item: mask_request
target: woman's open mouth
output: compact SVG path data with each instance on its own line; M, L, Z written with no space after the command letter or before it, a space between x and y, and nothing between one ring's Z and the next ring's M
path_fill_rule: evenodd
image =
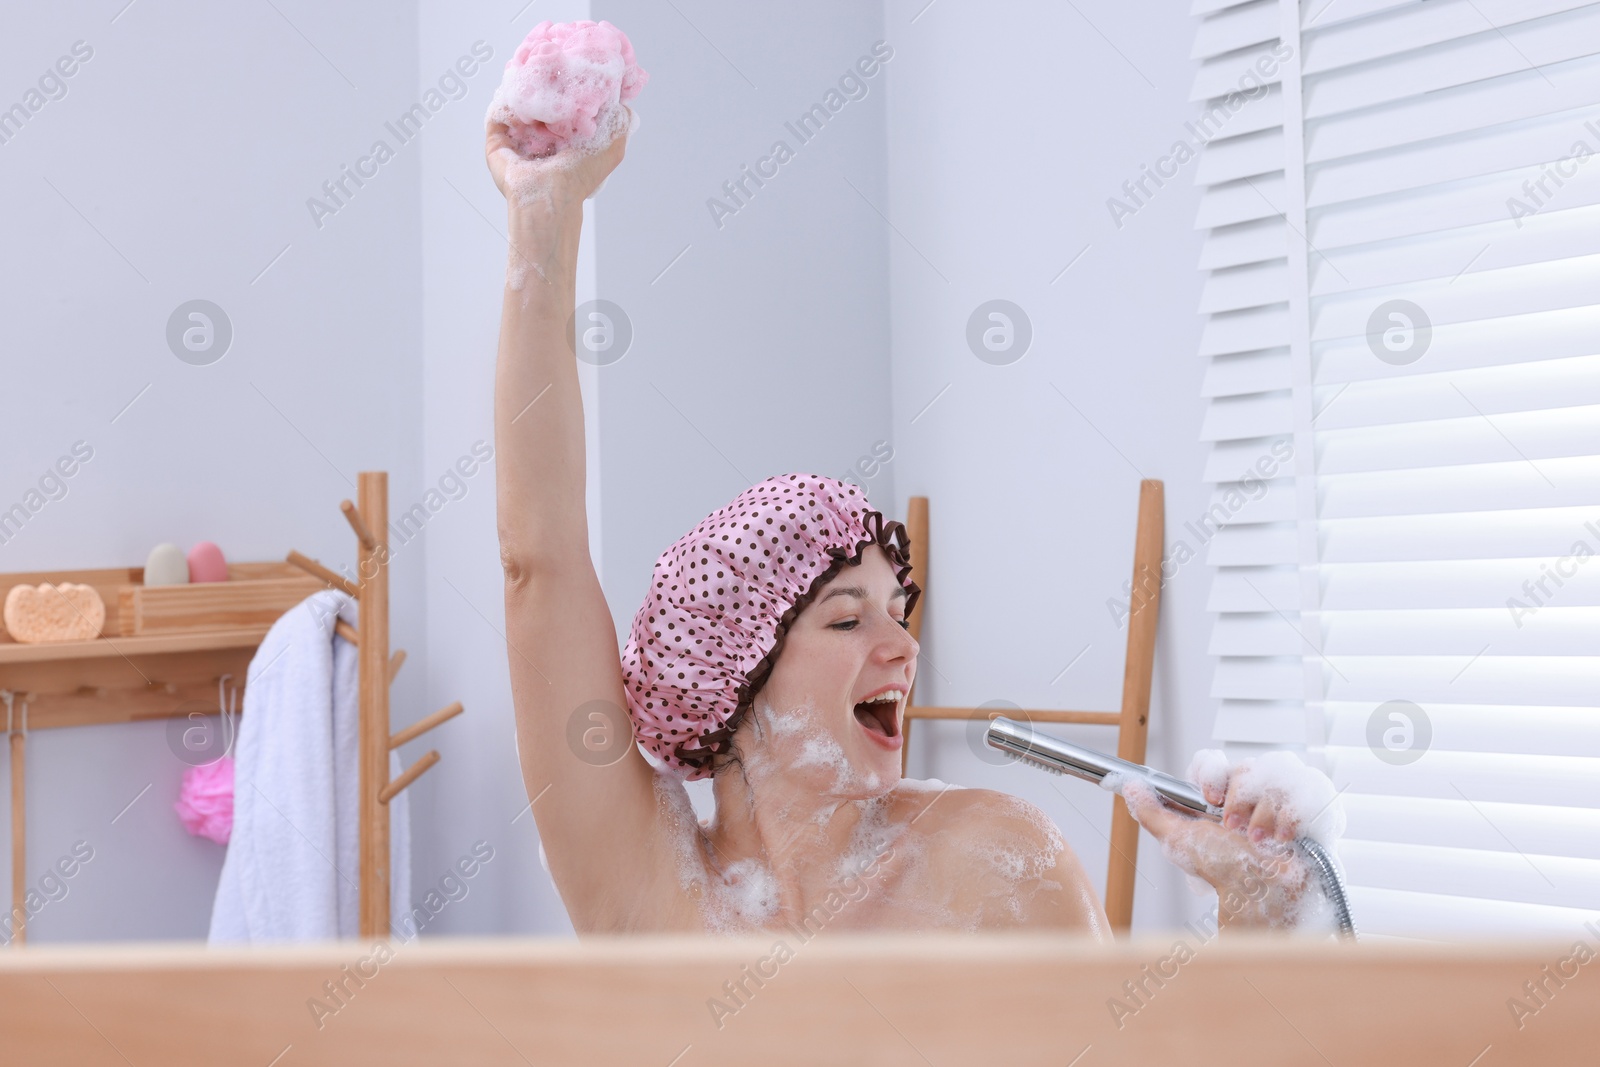
M877 743L891 749L898 748L904 743L899 727L900 707L905 695L903 691L896 689L889 689L868 700L855 704L854 713L857 721L868 735Z

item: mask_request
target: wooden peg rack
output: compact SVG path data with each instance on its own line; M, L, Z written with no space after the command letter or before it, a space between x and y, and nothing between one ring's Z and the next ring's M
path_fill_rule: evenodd
M390 734L390 686L404 659L403 649L389 654L389 566L387 484L386 471L358 473L359 507L344 499L339 506L357 538L356 583L291 549L288 562L356 598L359 603L359 633L340 620L336 631L357 646L359 690L359 837L360 935L363 939L390 936L390 838L389 801L440 760L438 750L430 750L392 781L389 777L389 752L461 713L464 707L457 701L396 734Z

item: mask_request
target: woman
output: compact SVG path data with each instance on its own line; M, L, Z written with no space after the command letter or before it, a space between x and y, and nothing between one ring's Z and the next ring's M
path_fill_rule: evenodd
M897 523L885 523L853 485L801 473L767 480L715 512L664 554L623 654L588 551L583 420L571 330L582 203L623 159L626 132L598 151L534 163L515 156L503 125L490 124L486 146L489 167L508 204L511 241L495 386L499 536L506 581L506 623L522 770L551 873L577 932L752 930L802 926L859 930L1053 928L1109 937L1105 913L1076 857L1041 810L1007 794L900 779L901 716L916 673L918 646L904 622L918 595ZM1129 787L1129 807L1174 861L1219 888L1222 925L1281 925L1308 881L1304 866L1286 859L1296 826L1285 806L1268 799L1254 805L1216 784L1207 787L1212 803L1226 803L1226 826L1192 819L1163 807L1147 790ZM682 778L713 777L716 818L701 825L690 806ZM636 738L664 760L658 771L640 754Z

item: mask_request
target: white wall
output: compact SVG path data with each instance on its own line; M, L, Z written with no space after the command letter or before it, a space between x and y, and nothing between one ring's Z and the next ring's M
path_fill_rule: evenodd
M417 899L480 839L494 848L494 858L467 884L467 896L452 902L425 929L426 934L569 933L572 928L549 877L538 862L536 829L516 757L495 507L493 463L466 480L466 493L440 511L427 527L428 705L436 708L460 699L467 711L412 747L439 749L443 760L413 787L415 846L412 895ZM484 116L507 61L530 27L539 20L568 21L590 17L587 2L543 4L512 19L505 5L454 0L420 0L420 83L432 83L481 40L494 57L467 81L467 95L436 116L423 146L421 193L423 225L424 478L441 478L479 440L493 447L493 383L506 260L506 206L484 163ZM600 434L592 368L580 367L591 451ZM593 291L592 215L580 254L579 301ZM591 496L591 522L598 532L597 497ZM599 470L590 460L590 486L598 486ZM537 648L524 653L537 662Z
M640 0L613 0L595 11L627 29L653 79L639 102L644 124L597 206L600 294L623 305L633 320L637 339L625 360L604 369L601 398L606 589L623 638L643 597L658 553L701 519L755 482L792 470L842 476L875 439L889 437L888 262L883 229L851 185L880 205L884 202L884 74L873 78L806 144L785 126L825 95L882 34L881 11L873 4L837 2L782 8L720 0L681 8ZM735 200L723 190L769 154L780 139L794 151L792 160L767 166L777 173ZM730 215L707 206L713 199L738 210Z
M889 72L888 148L891 286L895 506L902 511L910 494L930 497L931 549L918 702L974 706L1001 699L1023 708L1117 709L1127 635L1105 605L1129 579L1139 479L1165 482L1168 536L1204 510L1199 390L1196 194L1186 173L1171 181L1118 230L1105 203L1185 132L1193 23L1180 8L1086 0L1070 5L998 0L978 18L958 4L888 0L885 33L897 51ZM1164 589L1148 759L1181 774L1193 749L1208 746L1212 714L1205 568L1193 560ZM912 764L944 780L1002 788L1030 798L1051 814L1103 889L1111 795L1017 766L992 766L975 756L962 725L939 723L917 727ZM1032 347L1015 363L998 367L979 360L966 343L967 320L979 304L997 297L1019 304L1033 325ZM1183 887L1149 835L1142 835L1135 927L1169 926L1204 903ZM1114 731L1103 727L1057 727L1062 736L1114 750Z
M846 477L875 442L891 439L888 248L882 223L862 197L881 208L887 203L884 139L885 69L835 97L836 112L803 140L789 125L820 102L883 35L880 7L843 0L792 8L722 0L688 6L616 0L594 9L627 31L652 79L639 101L644 124L597 203L599 293L625 307L637 332L632 352L600 373L604 585L623 644L660 552L751 484L790 471ZM888 468L876 479L854 474L874 503L894 501ZM702 815L711 811L710 784L692 783L691 796ZM779 163L778 140L793 154ZM758 186L746 173L771 174ZM744 180L734 196L724 186Z
M280 560L291 546L334 565L354 566L354 540L337 507L363 469L387 469L395 505L419 499L422 405L417 151L404 148L336 214L315 227L305 201L382 135L382 122L414 101L416 25L412 9L381 3L246 5L108 2L8 11L0 38L0 106L8 107L80 39L94 54L0 150L0 199L5 205L5 255L0 258L0 500L13 504L79 438L93 446L93 458L0 551L0 571L140 565L157 542L216 541L233 560ZM30 926L34 940L205 937L223 849L184 832L172 809L184 766L168 749L165 722L36 731L28 744L28 856L32 883L81 837L96 855ZM220 304L234 325L230 350L209 367L184 364L166 346L167 317L194 297ZM400 552L393 578L393 641L425 663L421 557ZM400 686L393 718L403 724L422 711L418 695Z

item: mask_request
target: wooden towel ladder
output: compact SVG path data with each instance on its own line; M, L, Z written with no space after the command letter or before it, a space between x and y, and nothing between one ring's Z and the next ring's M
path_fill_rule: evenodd
M1160 480L1142 480L1140 488L1123 689L1120 711L1028 710L1013 713L1027 722L1109 725L1118 728L1117 755L1124 759L1143 764L1145 759L1161 582L1161 560L1164 542L1164 486ZM1105 906L1112 929L1126 931L1131 924L1138 844L1138 825L1120 802L1113 807ZM909 623L910 632L920 641L928 594L928 497L911 497L906 521L915 579L924 591ZM973 719L981 714L996 715L984 709L915 705L916 684L914 680L904 720L903 773L908 756L913 719Z

